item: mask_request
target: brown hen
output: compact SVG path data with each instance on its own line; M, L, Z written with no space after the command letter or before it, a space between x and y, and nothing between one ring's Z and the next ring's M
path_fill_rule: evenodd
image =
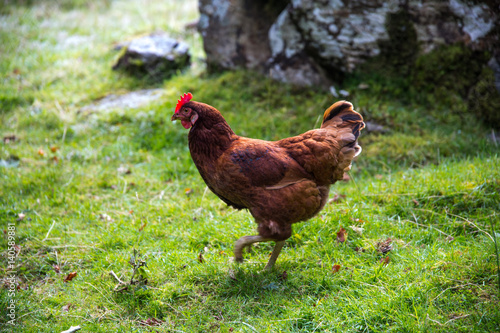
M266 268L272 268L286 240L292 233L292 224L310 219L321 211L327 201L330 185L343 178L344 173L350 169L352 160L362 151L357 142L360 132L365 126L361 115L354 111L351 103L344 101L337 102L325 110L321 127L296 136L276 141L267 141L242 137L235 134L218 110L207 104L191 101L192 96L189 92L179 99L172 121L179 120L186 129L190 128L188 137L191 156L201 175L210 190L227 204L237 209L248 209L258 225L258 236L245 236L236 241L234 250L235 260L240 263L243 259L242 250L256 242L276 241L276 243Z

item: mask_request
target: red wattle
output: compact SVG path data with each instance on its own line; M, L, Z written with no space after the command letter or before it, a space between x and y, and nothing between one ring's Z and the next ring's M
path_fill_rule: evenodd
M184 128L189 129L192 125L190 121L182 120L181 119L181 123Z

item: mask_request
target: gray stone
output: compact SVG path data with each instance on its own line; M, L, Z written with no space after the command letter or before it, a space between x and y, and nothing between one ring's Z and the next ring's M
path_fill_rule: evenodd
M83 107L78 111L83 113L102 112L118 109L134 109L148 104L162 97L164 93L164 89L145 89L120 95L112 94L106 96L92 104Z
M209 67L228 69L243 68L257 69L278 80L301 85L322 85L328 87L334 81L357 68L361 64L383 52L382 46L394 48L396 53L398 46L391 44L388 26L390 15L401 12L407 13L410 26L414 28L416 35L415 44L421 47L414 52L428 53L439 46L462 42L472 49L494 51L499 49L500 41L492 33L500 25L494 9L485 4L463 0L411 0L407 1L393 0L345 0L291 0L281 12L268 12L262 1L228 0L198 0L201 16L198 26L203 38Z
M186 67L190 62L189 48L187 44L166 36L164 33L158 33L135 39L124 45L124 50L122 55L112 69L124 69L134 74L141 75L147 74L156 77L168 76L177 70Z

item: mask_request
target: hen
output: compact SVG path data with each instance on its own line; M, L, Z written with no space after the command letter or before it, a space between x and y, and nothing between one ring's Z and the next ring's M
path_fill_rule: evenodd
M192 101L192 93L182 95L177 104L172 120L179 120L186 129L190 129L188 137L190 153L200 174L211 191L227 204L237 209L248 209L258 225L258 236L245 236L236 241L234 251L235 260L239 262L243 261L243 249L257 242L275 241L275 246L265 269L272 269L286 240L292 233L292 224L310 219L321 211L327 201L330 185L343 178L344 173L350 169L352 160L362 151L357 142L360 132L365 126L361 115L354 111L351 103L344 101L337 102L325 110L321 127L296 136L276 141L267 141L242 137L235 134L218 110L211 106L203 103Z

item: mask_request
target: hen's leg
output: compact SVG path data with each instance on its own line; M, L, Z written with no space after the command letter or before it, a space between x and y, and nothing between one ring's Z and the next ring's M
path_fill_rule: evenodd
M265 270L271 270L275 263L281 251L281 250L285 243L284 239L283 241L276 241L275 246L273 250L270 258L266 266L265 265Z
M270 241L273 239L266 238L257 235L255 236L245 236L236 241L234 248L234 257L236 262L242 262L243 260L243 256L242 252L245 247L250 246L254 243L259 242L263 242Z

